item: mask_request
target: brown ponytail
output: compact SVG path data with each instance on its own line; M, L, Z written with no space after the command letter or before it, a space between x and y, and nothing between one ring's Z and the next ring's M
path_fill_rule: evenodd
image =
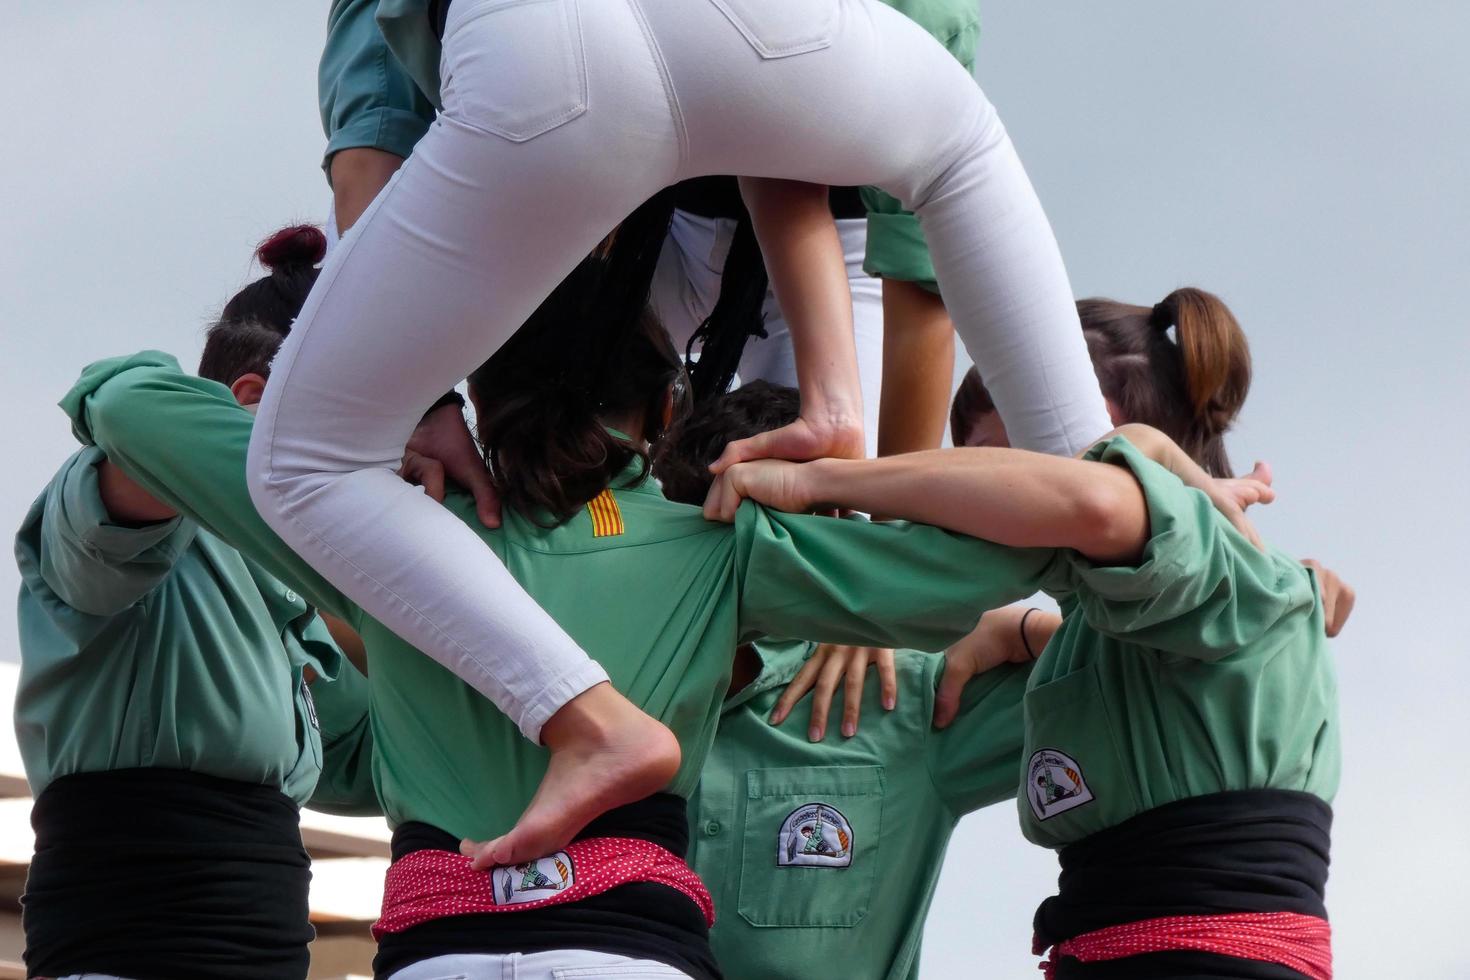
M1097 298L1080 300L1077 306L1088 348L1104 396L1116 406L1121 421L1144 423L1164 431L1213 476L1232 475L1223 439L1247 398L1251 377L1251 360L1246 338L1234 316L1217 296L1193 287L1174 291L1152 308ZM958 445L975 421L995 408L973 368L957 395L951 414L952 431Z

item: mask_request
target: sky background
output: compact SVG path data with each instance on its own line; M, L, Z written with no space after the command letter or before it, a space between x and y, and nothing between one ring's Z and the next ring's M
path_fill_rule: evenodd
M1251 398L1230 444L1238 467L1261 457L1274 463L1281 500L1257 517L1264 534L1295 553L1323 559L1359 588L1359 609L1334 649L1340 678L1345 761L1329 890L1339 978L1470 977L1470 954L1461 942L1470 856L1466 722L1470 653L1456 619L1467 600L1467 454L1461 429L1470 407L1470 333L1464 293L1470 249L1470 80L1463 58L1470 8L1463 0L1295 0L1291 4L1011 1L984 5L979 77L1014 136L1056 228L1077 292L1151 304L1185 283L1220 293L1252 339L1256 375ZM283 223L325 215L314 75L325 24L325 2L9 2L0 39L0 90L9 94L0 175L0 423L9 476L0 487L0 525L11 529L73 444L56 403L86 361L151 345L196 360L203 327L233 291L258 273L249 263L253 243ZM1055 884L1054 857L1021 841L1012 809L1000 806L964 821L951 848L927 931L924 976L1031 977L1029 916ZM15 659L12 604L0 605L0 657ZM14 595L16 571L3 564L0 590Z

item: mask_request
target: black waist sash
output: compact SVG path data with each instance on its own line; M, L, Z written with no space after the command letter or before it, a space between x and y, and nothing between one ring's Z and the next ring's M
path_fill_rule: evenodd
M436 919L381 938L373 972L382 979L416 962L441 955L526 953L571 948L586 949L665 963L699 980L719 980L703 913L685 894L657 882L632 882L579 901L524 911L501 913L473 913ZM663 792L606 813L587 826L575 838L619 837L651 841L681 858L687 856L689 833L686 800ZM459 852L459 839L435 826L411 821L395 829L391 851L395 861L417 851L429 849Z
M309 860L300 840L298 807L278 790L180 770L130 769L65 776L48 785L31 810L37 845L22 902L28 973L42 977L95 972L152 980L299 980L307 975L309 942L314 938L308 910Z
M1059 893L1041 903L1033 921L1036 937L1047 947L1098 929L1161 917L1256 912L1292 912L1327 919L1324 897L1329 863L1331 808L1321 798L1302 792L1275 790L1241 790L1196 797L1157 807L1060 850ZM1234 977L1295 978L1301 975L1284 967L1204 953L1160 953L1089 965L1063 959L1058 978Z

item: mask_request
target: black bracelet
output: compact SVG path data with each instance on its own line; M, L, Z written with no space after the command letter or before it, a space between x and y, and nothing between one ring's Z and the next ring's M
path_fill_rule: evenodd
M1020 634L1023 646L1032 661L1037 660L1037 655L1032 649L1029 643L1026 632L1026 624L1030 614L1040 611L1037 607L1030 607L1023 615L1020 625Z
M461 394L454 389L450 389L447 393L438 398L424 413L425 417L442 407L453 405L462 409L466 401Z

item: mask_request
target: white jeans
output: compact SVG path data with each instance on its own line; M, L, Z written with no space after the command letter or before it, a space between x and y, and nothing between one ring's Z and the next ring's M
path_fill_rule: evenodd
M884 188L919 214L951 316L985 378L1015 445L1071 454L1110 427L1054 237L1004 127L966 71L913 21L873 0L458 0L450 8L441 64L443 111L404 166L334 251L276 360L252 438L248 473L253 500L278 534L366 611L487 695L532 738L553 711L604 675L524 592L468 527L393 474L421 412L493 352L613 226L656 190L690 176L736 174Z
M424 960L391 974L390 980L593 980L597 978L618 978L622 980L688 980L688 974L661 963L586 950L566 949L538 953L494 955L480 954L452 954Z

